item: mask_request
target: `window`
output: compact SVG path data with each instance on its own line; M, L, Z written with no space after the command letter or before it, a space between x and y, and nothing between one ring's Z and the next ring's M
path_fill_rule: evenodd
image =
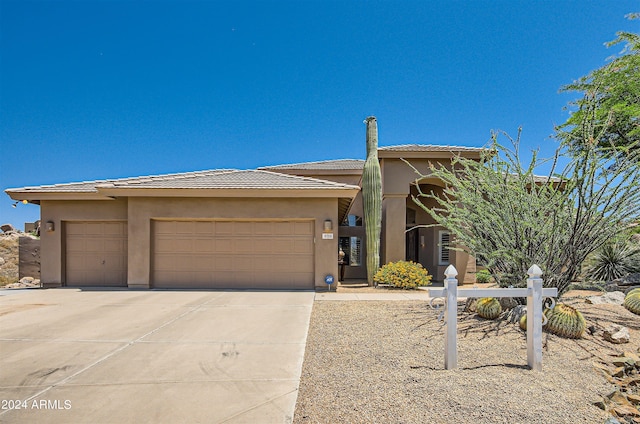
M363 222L362 217L355 215L348 215L342 223L341 226L347 226L351 227L362 226Z
M340 237L339 242L340 246L347 256L347 264L350 266L361 266L361 238L357 237Z
M450 232L446 231L439 231L439 240L438 244L439 252L439 265L448 265L450 260Z

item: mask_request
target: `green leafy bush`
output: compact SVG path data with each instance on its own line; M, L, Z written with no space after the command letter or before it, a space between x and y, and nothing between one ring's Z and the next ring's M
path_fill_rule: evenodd
M491 273L487 270L481 270L476 273L476 283L482 284L489 283L491 280Z
M389 263L380 268L374 277L375 284L388 284L398 288L411 289L422 286L430 285L432 277L428 274L427 270L423 268L421 264L408 261L399 261Z

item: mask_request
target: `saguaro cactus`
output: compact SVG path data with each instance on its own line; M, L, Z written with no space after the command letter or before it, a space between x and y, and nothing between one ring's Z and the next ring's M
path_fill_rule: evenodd
M378 139L377 122L375 116L370 116L363 121L366 125L366 139L367 155L363 170L362 183L362 188L364 207L364 220L366 239L367 256L366 260L368 285L372 286L374 283L374 276L380 266L380 245L382 214L382 190L381 171L377 153L378 145Z

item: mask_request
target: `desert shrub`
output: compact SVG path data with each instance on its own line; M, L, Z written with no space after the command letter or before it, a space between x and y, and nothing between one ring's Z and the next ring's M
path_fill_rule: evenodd
M421 264L408 261L399 261L397 262L391 262L385 265L378 270L374 277L375 284L388 284L398 288L411 289L422 286L430 285L432 277L428 274L427 270L423 268Z
M640 247L634 243L614 242L605 245L598 250L593 254L585 271L585 277L590 280L595 281L611 281L625 276L631 273L640 272Z
M476 283L482 284L491 282L491 273L487 270L481 270L476 273Z

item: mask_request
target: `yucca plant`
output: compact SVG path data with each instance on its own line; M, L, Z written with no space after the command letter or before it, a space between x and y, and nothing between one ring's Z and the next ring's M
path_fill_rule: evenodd
M370 116L364 121L366 125L366 139L367 155L363 170L362 183L363 206L367 254L366 260L367 274L367 278L369 285L374 285L374 277L380 266L380 245L382 214L382 192L381 171L377 153L378 145L378 137L377 122L375 116Z
M640 246L634 243L613 242L605 245L595 252L591 259L590 263L587 267L585 273L585 278L595 281L611 281L634 272L640 272Z

